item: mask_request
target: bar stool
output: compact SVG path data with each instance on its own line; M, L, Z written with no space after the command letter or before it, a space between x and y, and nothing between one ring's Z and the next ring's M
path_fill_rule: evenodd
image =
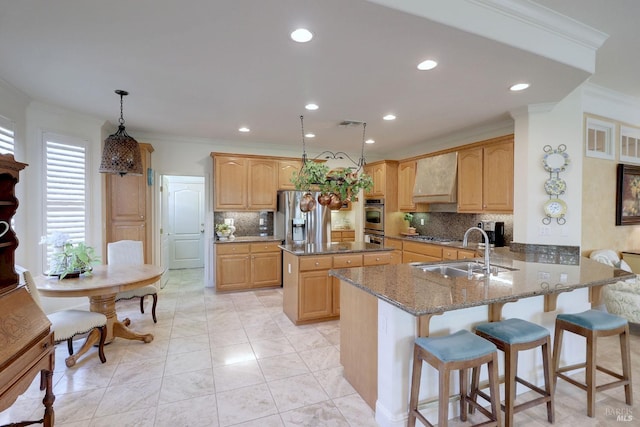
M439 374L439 394L438 427L446 427L448 422L448 415L450 372L454 370L460 370L460 417L462 421L466 421L467 413L467 404L475 407L491 420L483 426L500 426L499 395L497 368L497 353L495 345L465 330L462 330L448 336L428 338L416 338L414 346L414 352L413 371L410 397L408 427L415 427L416 417L427 426L433 427L417 409L423 360L438 370ZM471 399L467 394L468 376L468 369L482 366L487 364L491 397L491 413Z
M587 415L592 418L595 414L595 398L596 392L619 386L624 386L625 392L625 400L627 405L632 405L632 396L630 358L629 327L627 319L597 310L590 310L575 314L559 314L556 318L553 356L554 364L554 387L559 377L587 392ZM596 364L597 337L619 335L622 367L622 374L617 373ZM559 367L563 334L565 330L586 338L586 362L562 367ZM580 368L585 368L585 383L581 383L563 373ZM596 369L618 379L611 382L596 386Z
M551 375L551 350L550 333L546 328L521 319L513 318L500 321L481 324L476 327L476 334L492 343L505 354L505 404L501 406L505 413L505 426L510 427L514 425L513 419L515 414L521 411L540 404L547 403L547 418L550 423L554 423L554 416L553 383ZM517 370L518 352L535 348L540 346L542 353L544 378L545 384L542 389L517 376ZM540 394L541 396L523 403L515 405L517 382ZM476 394L489 401L489 396L479 390L479 373L475 367L472 374L471 396L475 402Z

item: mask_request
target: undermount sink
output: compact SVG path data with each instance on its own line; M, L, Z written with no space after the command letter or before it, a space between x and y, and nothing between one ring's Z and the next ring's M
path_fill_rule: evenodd
M458 263L430 264L414 264L414 267L421 269L422 271L436 273L446 277L462 277L475 278L479 276L483 276L485 273L483 270L484 264L473 262L462 262ZM492 275L496 275L507 272L514 271L515 269L499 266L491 264L490 266Z

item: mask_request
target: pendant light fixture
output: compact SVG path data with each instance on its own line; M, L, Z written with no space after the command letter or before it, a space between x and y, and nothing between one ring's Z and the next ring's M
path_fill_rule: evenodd
M123 115L123 97L128 95L128 92L123 90L115 90L116 94L120 95L120 102L121 112L119 120L119 124L117 132L105 138L99 171L101 173L119 174L121 177L126 174L135 175L143 175L141 154L138 142L126 133Z

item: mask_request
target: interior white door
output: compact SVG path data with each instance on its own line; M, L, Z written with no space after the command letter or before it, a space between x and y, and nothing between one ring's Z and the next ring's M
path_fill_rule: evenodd
M204 263L204 181L204 177L185 177L169 176L167 189L168 197L168 219L169 265L169 269L204 268Z

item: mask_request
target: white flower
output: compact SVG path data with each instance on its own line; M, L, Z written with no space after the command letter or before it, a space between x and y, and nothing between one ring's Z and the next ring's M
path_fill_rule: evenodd
M62 247L65 243L70 242L71 238L69 234L58 231L54 231L48 236L42 236L39 244L44 244L51 245L55 247Z

